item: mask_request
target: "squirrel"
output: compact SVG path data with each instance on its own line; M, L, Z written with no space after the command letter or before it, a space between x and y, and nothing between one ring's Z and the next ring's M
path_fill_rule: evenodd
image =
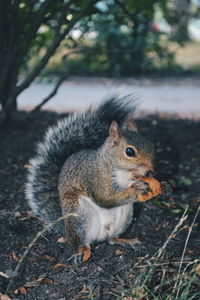
M137 106L134 100L127 96L119 98L114 96L102 102L95 110L92 106L82 114L69 116L48 129L42 142L38 143L35 157L30 160L25 191L26 197L33 212L45 223L50 223L61 216L70 215L64 219L66 239L78 250L73 257L75 262L87 261L91 255L90 246L93 242L110 241L120 241L119 237L131 224L133 216L133 203L138 201L138 195L149 192L148 184L139 179L143 176L151 176L153 171L154 147L150 141L140 134L133 118ZM121 242L126 241L121 238Z

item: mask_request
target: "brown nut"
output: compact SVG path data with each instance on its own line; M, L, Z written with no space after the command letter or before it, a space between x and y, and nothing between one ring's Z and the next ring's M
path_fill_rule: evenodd
M161 185L159 181L157 179L153 178L145 177L141 177L143 178L138 179L143 181L147 183L148 183L149 187L151 191L146 194L139 194L138 197L138 201L143 202L145 202L160 194L162 194Z

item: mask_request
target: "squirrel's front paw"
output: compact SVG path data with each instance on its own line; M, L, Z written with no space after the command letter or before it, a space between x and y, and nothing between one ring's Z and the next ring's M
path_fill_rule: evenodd
M133 186L136 190L136 194L146 194L151 191L150 190L148 183L145 182L141 180L136 181L133 185Z

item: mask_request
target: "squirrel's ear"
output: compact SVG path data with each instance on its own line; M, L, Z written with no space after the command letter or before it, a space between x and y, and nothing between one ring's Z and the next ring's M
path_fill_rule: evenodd
M128 130L136 132L138 132L138 128L134 120L130 119L127 121L127 126Z
M109 134L112 145L113 146L114 146L119 143L119 141L122 136L121 131L117 122L116 121L112 121L112 122L109 128Z

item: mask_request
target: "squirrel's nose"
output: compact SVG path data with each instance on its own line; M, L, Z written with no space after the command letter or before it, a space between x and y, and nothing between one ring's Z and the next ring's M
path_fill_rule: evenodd
M150 170L146 172L145 177L153 177L154 173L152 170Z

